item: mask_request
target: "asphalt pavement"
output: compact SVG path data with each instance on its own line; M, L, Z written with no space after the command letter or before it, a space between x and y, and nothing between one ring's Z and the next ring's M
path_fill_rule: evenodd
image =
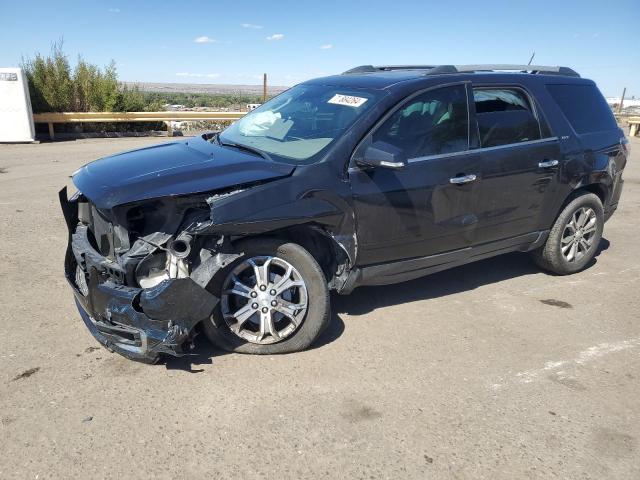
M595 263L580 274L560 278L540 272L525 254L509 254L394 286L359 288L347 297L333 296L334 321L317 346L309 351L283 356L251 356L221 353L199 340L196 357L171 360L152 366L131 362L100 347L84 327L63 276L62 265L67 235L56 194L77 167L100 156L167 140L158 137L84 140L28 145L0 145L0 479L115 478L300 479L304 478L421 479L640 479L640 140L631 139L632 155L624 175L626 182L619 210L607 224Z

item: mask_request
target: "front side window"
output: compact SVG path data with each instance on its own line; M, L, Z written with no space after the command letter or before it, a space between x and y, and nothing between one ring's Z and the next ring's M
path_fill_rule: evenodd
M372 138L373 142L380 141L388 143L404 151L408 159L434 155L464 151L469 148L468 136L469 126L466 88L463 84L427 91L413 98L390 116L375 132Z
M541 139L540 127L527 96L520 89L496 88L475 88L473 92L481 146L485 148L518 143Z
M314 161L328 145L338 138L384 95L382 91L345 88L335 86L303 85L293 87L249 113L221 133L219 138L222 144L233 144L250 147L266 153L283 161L293 163L309 163Z

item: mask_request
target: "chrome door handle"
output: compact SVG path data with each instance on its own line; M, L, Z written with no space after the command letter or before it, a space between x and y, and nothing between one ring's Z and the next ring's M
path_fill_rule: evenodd
M464 184L472 182L476 180L477 176L473 174L468 175L460 176L453 177L449 180L451 184Z
M558 165L559 161L557 160L544 160L546 161L539 162L538 166L540 167L538 168L548 168L553 167Z

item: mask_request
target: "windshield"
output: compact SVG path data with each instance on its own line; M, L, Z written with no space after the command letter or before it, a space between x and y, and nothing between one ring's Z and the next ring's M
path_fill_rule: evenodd
M259 150L271 156L276 156L294 163L311 163L330 144L344 133L359 117L376 103L382 92L316 85L298 85L288 90L249 113L222 132L219 137L221 144L233 144Z

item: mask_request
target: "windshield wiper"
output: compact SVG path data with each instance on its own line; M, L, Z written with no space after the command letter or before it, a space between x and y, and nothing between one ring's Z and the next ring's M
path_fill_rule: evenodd
M217 143L220 145L234 148L252 153L262 157L267 160L272 161L272 158L266 153L256 148L242 144L235 143L231 142L223 142L218 134L216 138Z

